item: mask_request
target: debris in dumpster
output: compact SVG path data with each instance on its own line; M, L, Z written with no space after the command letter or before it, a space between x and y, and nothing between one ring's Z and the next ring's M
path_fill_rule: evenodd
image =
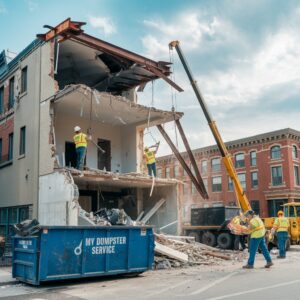
M13 230L15 234L21 236L25 236L34 235L34 234L39 232L40 230L40 226L39 222L35 219L31 220L26 220L21 222L21 223L13 225Z
M133 223L132 219L128 216L124 210L125 209L117 209L113 208L111 209L101 208L101 209L95 212L94 214L97 218L98 217L103 220L103 219L108 221L111 225L127 225L125 226L133 225Z

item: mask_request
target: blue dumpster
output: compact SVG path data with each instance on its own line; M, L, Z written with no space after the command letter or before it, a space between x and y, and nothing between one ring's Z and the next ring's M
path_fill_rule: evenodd
M89 226L42 226L40 232L33 236L23 237L17 236L13 237L13 257L12 276L21 281L36 285L46 281L111 275L127 273L141 273L152 268L154 257L154 239L152 227L146 226L105 226L101 227Z

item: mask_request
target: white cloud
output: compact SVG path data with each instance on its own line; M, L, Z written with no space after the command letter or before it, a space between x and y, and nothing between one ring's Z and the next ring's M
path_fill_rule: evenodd
M230 23L215 16L208 18L197 12L188 12L175 17L175 22L165 22L161 20L144 20L144 25L153 31L142 38L142 42L146 51L145 55L153 58L158 56L161 57L168 57L169 50L168 49L168 43L173 40L178 40L185 45L185 50L187 51L197 50L201 52L210 51L210 49L221 45L229 41L236 40L240 35L237 29L233 27ZM200 47L206 40L206 47ZM243 44L242 39L240 38L238 43Z
M113 22L110 18L106 17L99 17L89 16L89 22L92 27L97 29L101 32L102 32L106 35L110 35L117 32L117 30Z
M7 10L4 4L2 3L0 3L0 14L6 14L7 12Z
M38 2L35 0L27 0L26 3L27 1L28 8L30 12L33 12L37 10L39 6Z

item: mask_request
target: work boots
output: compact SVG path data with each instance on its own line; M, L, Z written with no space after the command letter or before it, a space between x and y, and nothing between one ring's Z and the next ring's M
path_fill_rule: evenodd
M246 269L253 269L253 265L247 265L249 264L245 265L241 268Z
M272 261L271 262L267 262L267 265L266 263L265 268L269 268L274 265Z

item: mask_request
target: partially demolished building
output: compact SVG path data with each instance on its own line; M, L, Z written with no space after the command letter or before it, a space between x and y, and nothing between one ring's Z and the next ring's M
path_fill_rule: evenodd
M145 172L143 158L143 132L146 127L157 125L182 118L182 113L159 110L151 107L151 115L149 120L149 108L138 104L135 89L142 90L148 82L161 78L178 89L180 88L168 78L170 71L169 63L151 60L86 34L81 29L82 23L68 19L34 41L8 64L3 52L0 61L0 235L10 235L10 226L27 218L37 218L42 225L75 225L89 223L88 218L82 212L93 212L101 208L123 208L132 219L136 219L144 210L145 214L158 203L162 203L159 209L149 222L160 228L172 223L165 229L171 233L180 232L181 220L181 205L182 185L175 179L155 179L152 195L153 181ZM85 132L89 131L95 142L105 150L104 154L99 151L96 145L90 143L87 150L86 167L82 175L75 167L75 147L72 139L74 125L79 125Z

